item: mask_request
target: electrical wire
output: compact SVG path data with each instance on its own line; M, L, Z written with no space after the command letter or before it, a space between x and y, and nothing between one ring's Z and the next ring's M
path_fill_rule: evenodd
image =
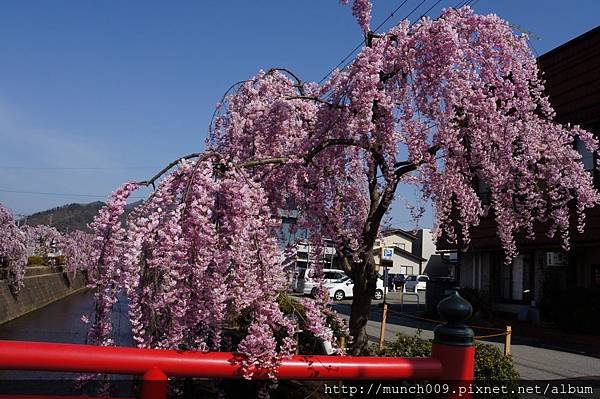
M4 166L0 165L0 169L25 170L119 170L142 169L155 169L160 166L134 166L112 167L41 167L19 166Z
M21 194L42 195L52 196L73 197L81 197L98 198L102 198L107 199L110 195L81 194L69 193L42 192L36 191L24 191L16 190L0 189L0 192L9 193ZM145 197L139 197L133 196L129 198L136 199L145 199Z
M363 46L364 42L365 41L361 41L358 45L351 50L344 58L323 77L318 83L319 84L323 83L336 69L346 63L347 60L358 50ZM400 8L406 4L408 0L404 0L401 4L394 9L387 18L382 21L374 30L375 32L379 29L388 21L400 10ZM402 19L406 19L427 0L421 0L421 2L406 16Z

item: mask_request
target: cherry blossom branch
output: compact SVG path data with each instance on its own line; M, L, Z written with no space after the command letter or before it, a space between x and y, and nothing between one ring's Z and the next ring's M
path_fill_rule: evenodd
M180 162L184 160L195 158L199 158L198 161L201 161L209 159L213 157L218 157L218 154L211 152L207 152L205 153L192 153L179 158L171 162L158 172L154 176L147 180L137 182L138 185L143 186L148 186L152 185L155 189L155 183L160 177L166 173Z
M339 109L343 109L346 108L342 105L338 104L334 104L315 96L308 96L303 95L299 96L290 96L285 98L288 100L292 100L296 99L303 100L309 100L324 104L330 107Z
M289 156L271 157L247 161L232 165L238 168L249 168L266 165L279 165L288 163L295 159L303 159L306 166L320 153L331 146L353 146L362 148L369 151L373 151L370 147L353 139L333 138L335 139L328 139L314 146L305 154L297 156ZM201 162L213 158L221 159L221 155L213 151L202 153L192 153L177 159L171 162L149 179L142 181L136 183L141 186L148 186L152 185L154 187L157 180L180 162L187 159L198 158L197 162Z

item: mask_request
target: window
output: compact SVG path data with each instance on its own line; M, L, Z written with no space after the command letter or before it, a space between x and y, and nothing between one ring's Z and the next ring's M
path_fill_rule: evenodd
M418 277L417 281L420 282L428 282L429 280L427 276L421 276L419 277Z
M406 280L407 281L416 281L416 276L412 275L413 276L409 276Z
M584 143L580 139L576 139L576 150L582 155L582 159L581 160L584 165L585 169L588 171L593 171L594 169L594 153L590 152L586 147Z
M324 279L330 280L335 279L336 279L337 274L333 272L325 272L324 275Z
M480 200L483 205L489 205L491 201L490 202L490 197L489 186L484 181L477 177L476 180L476 186L475 188L478 196Z
M393 245L403 250L405 250L406 244L402 242L394 242Z
M576 150L582 155L581 162L583 163L585 170L589 172L592 176L596 185L598 185L599 180L599 176L595 167L597 157L597 153L590 152L586 147L584 142L578 138L575 140L575 144Z
M308 265L308 262L304 261L298 260L296 264L296 265L298 268L302 268L306 269Z

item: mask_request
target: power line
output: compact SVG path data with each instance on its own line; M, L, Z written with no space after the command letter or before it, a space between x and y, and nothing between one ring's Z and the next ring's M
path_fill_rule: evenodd
M437 0L434 4L421 15L417 20L420 20L422 18L430 11L439 4L442 0Z
M41 167L19 166L4 166L0 165L0 169L26 170L119 170L142 169L155 169L160 166L134 166L112 167Z
M320 84L328 78L334 70L343 65L344 69L350 62L346 62L356 51L362 47L364 42L362 41L354 48L334 67L317 83ZM390 15L375 28L374 31L375 32L385 24L388 20L392 18L395 14L408 0L405 0L395 9L390 13ZM453 7L456 8L460 8L466 5L469 6L473 6L480 0L462 0ZM443 0L437 0L434 4L427 9L417 20L419 20L425 16L430 11L439 4ZM405 16L402 20L407 19L423 4L428 0L422 0L410 13Z
M42 195L52 196L73 197L82 197L99 198L103 198L105 199L111 196L109 195L82 194L66 193L45 192L31 191L24 191L16 190L0 189L0 192L9 193L19 194ZM145 199L145 197L139 197L133 196L128 198L137 199Z
M352 55L363 46L364 42L365 41L361 41L358 45L351 50L344 58L323 77L318 83L319 84L323 83L337 68L343 65L343 69L350 63L347 62ZM373 31L375 32L379 29L388 21L392 18L395 14L408 0L404 0L401 4L392 11L389 16L380 23ZM427 0L421 0L421 2L408 13L402 20L408 19L417 9L421 7ZM428 12L441 2L441 0L437 0L437 2L426 11L419 19L426 15L427 11Z
M324 76L318 83L319 85L328 78L335 69L342 65L359 49L363 46L364 41L360 40L362 41L348 53L343 59ZM400 8L406 4L408 0L403 0L401 4L394 9L374 30L375 32L380 28L400 10Z
M386 22L392 18L395 14L408 0L404 0L401 4L392 11L389 16L378 25L374 30L374 32L375 32L381 28Z

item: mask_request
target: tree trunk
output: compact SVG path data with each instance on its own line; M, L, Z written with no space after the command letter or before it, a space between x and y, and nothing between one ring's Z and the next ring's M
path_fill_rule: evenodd
M377 276L374 265L373 256L369 253L367 260L362 264L353 266L354 274L353 279L354 283L353 292L353 297L349 325L349 330L352 337L352 343L350 349L350 355L360 355L364 353L368 344L368 338L366 330L366 326L369 318L371 306L371 302L375 292L377 281Z

